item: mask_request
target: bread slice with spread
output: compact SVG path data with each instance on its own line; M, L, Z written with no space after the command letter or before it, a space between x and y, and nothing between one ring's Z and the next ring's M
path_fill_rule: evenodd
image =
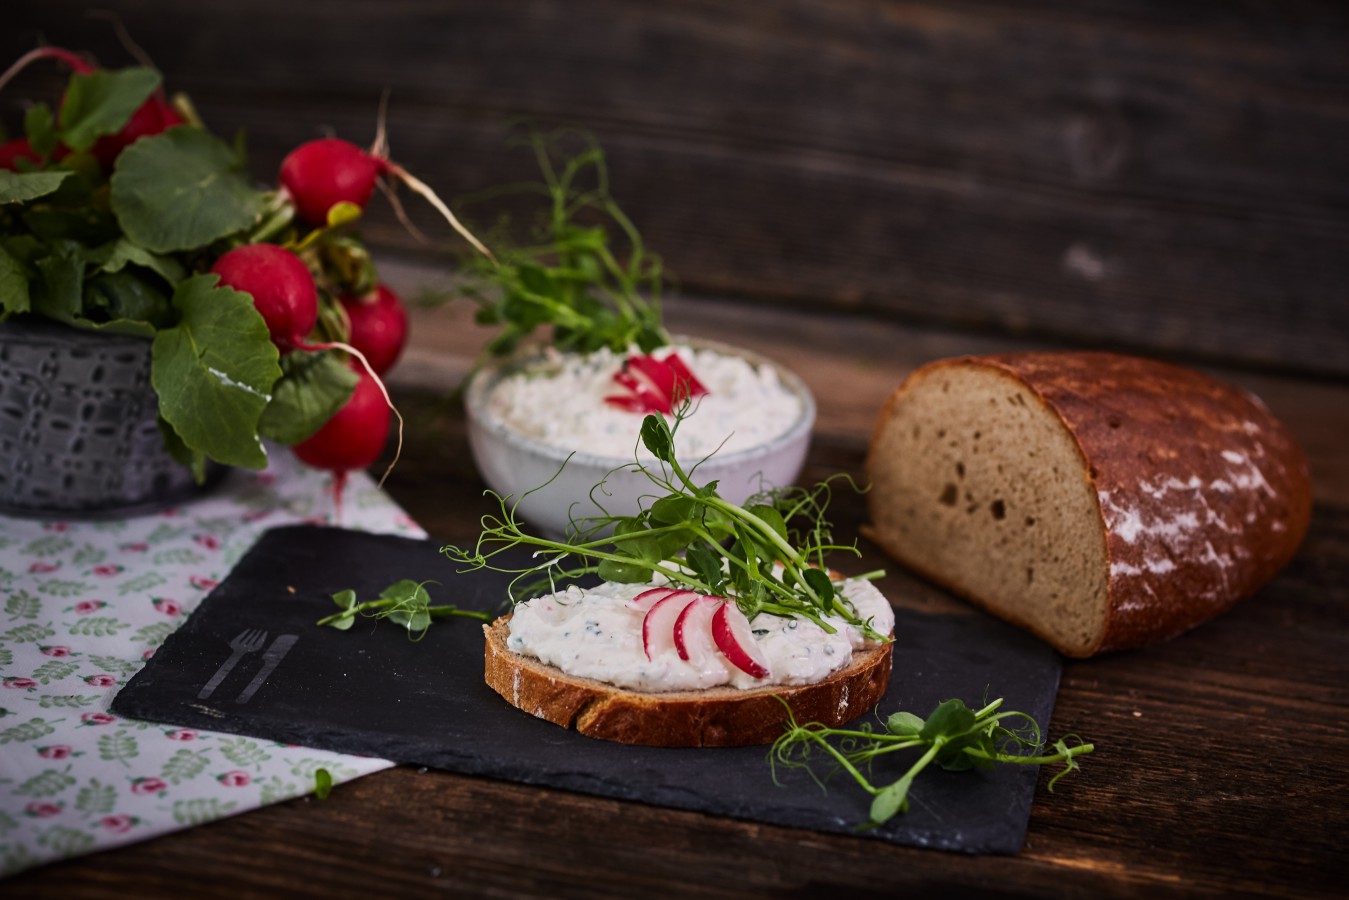
M606 584L590 591L575 587L520 603L513 613L486 626L485 681L515 708L591 737L631 744L674 747L733 746L770 743L782 734L789 719L838 726L863 714L879 701L889 684L893 642L871 638L838 616L823 616L820 621L762 614L745 621L733 601L665 586ZM839 603L848 603L882 636L893 629L893 614L884 598L868 582L843 582ZM726 624L738 616L742 625Z

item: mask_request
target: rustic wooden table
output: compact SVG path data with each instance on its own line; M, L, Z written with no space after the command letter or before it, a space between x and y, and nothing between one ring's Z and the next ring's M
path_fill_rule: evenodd
M1014 857L964 857L405 767L392 769L343 786L325 801L296 800L119 850L40 868L4 884L6 896L75 896L292 894L395 896L444 892L501 896L761 895L890 894L903 889L1000 896L1342 896L1349 873L1349 695L1349 460L1341 446L1349 430L1349 386L1231 370L1215 373L1256 391L1288 422L1311 457L1317 500L1312 530L1299 556L1271 585L1224 617L1160 647L1066 664L1050 732L1086 734L1099 750L1051 796L1040 782L1026 847ZM860 475L872 417L905 372L923 361L947 355L1017 348L1017 341L788 312L764 321L731 304L683 300L668 309L674 331L734 341L775 357L801 374L816 393L821 412L805 478L841 470ZM486 504L467 447L463 415L451 391L469 369L484 337L459 306L417 315L414 343L396 380L397 397L408 420L408 444L387 488L433 536L468 541ZM895 603L930 609L957 607L956 600L890 566L882 587ZM865 520L862 502L842 497L834 512L845 531ZM863 541L862 568L888 565L877 549ZM418 277L416 270L394 270L394 280Z

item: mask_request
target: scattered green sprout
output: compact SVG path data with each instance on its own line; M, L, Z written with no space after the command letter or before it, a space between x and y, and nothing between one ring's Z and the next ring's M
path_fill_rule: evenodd
M462 609L454 605L431 605L426 584L440 584L434 581L418 582L404 578L386 587L377 599L358 603L355 590L347 589L330 595L341 611L319 620L316 624L343 630L350 629L358 616L379 619L386 618L407 630L410 639L419 640L424 636L433 620L448 617L463 617L489 621L492 617L489 613Z
M326 800L329 796L333 787L333 779L331 773L325 768L318 768L315 772L315 796L320 800Z
M1064 775L1079 768L1077 757L1093 752L1094 746L1071 735L1054 742L1053 753L1045 753L1038 723L1027 713L1001 710L1001 697L976 711L957 698L940 703L926 720L908 712L896 712L884 720L884 731L873 731L868 723L854 729L824 727L821 723L798 724L788 707L788 729L771 747L769 757L776 782L778 768L805 768L823 788L824 784L812 766L816 751L822 752L835 767L853 778L873 798L866 827L875 827L908 810L910 789L917 776L933 762L949 772L992 767L997 764L1060 764L1064 767L1048 782L1050 792ZM879 756L917 748L922 754L897 781L877 786L863 772Z

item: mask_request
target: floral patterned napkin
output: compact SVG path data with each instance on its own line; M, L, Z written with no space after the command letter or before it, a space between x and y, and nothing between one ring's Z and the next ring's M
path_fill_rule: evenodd
M265 529L288 524L334 521L328 476L298 465L287 452L274 452L272 465L265 473L232 472L223 485L195 502L152 514L108 521L43 521L0 517L0 878L39 864L137 841L312 792L321 768L337 783L390 766L389 762L120 718L106 711L117 691L222 578ZM365 476L352 475L343 499L341 526L423 537L421 529Z

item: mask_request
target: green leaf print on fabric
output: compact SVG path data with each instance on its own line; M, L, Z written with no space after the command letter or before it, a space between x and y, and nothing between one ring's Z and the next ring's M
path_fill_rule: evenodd
M106 761L118 761L129 767L130 761L139 755L139 747L136 738L119 729L116 733L101 736L98 741L98 747L100 758Z
M102 695L43 695L38 698L39 706L44 709L57 708L85 708L99 704Z
M41 600L24 590L18 590L6 597L5 610L12 621L22 618L33 619L37 617L41 607ZM2 580L11 581L10 577Z
M119 630L129 627L127 623L109 616L95 616L81 619L69 626L69 634L73 636L96 637L106 637L116 635Z
M98 778L93 778L79 790L73 805L77 811L87 816L103 815L112 812L115 807L117 796L116 788L112 785L102 783Z
M272 757L262 749L257 742L241 738L224 740L220 743L219 748L222 755L236 766L243 767L256 767Z
M189 565L199 563L204 560L204 556L189 548L176 548L155 553L151 561L157 565Z
M37 590L42 593L50 594L57 597L71 597L92 591L94 586L80 581L65 579L50 579L38 584Z
M166 622L161 622L142 627L133 636L133 640L140 644L147 644L153 647L158 647L173 631L176 625Z
M148 591L153 588L166 584L167 580L161 573L151 571L123 582L118 589L119 596Z
M41 665L34 670L31 677L44 685L67 678L78 670L80 663L67 659L53 659Z
M58 825L42 833L38 838L38 844L64 856L72 855L83 852L91 848L94 843L94 838L86 832L65 826Z
M0 636L0 641L19 643L36 642L41 641L53 636L55 632L51 627L51 622L44 625L36 623L29 624L15 627Z
M135 674L143 666L144 660L130 660L116 657L101 655L92 655L88 658L91 665L105 672L121 677Z
M53 725L62 721L61 719L54 720L50 723L42 718L32 718L28 722L12 726L0 732L0 745L15 742L30 742L51 734L55 730Z
M73 542L67 537L59 535L49 535L33 540L20 551L25 555L39 557L48 557L60 554L73 546Z
M175 801L172 807L172 814L175 822L181 825L193 825L205 823L225 816L237 806L235 802L223 802L215 798L198 798L196 799Z
M50 797L59 794L76 783L76 779L69 775L70 765L63 770L48 769L33 777L28 779L13 791L18 795L36 798Z
M205 769L209 761L206 752L196 752L185 749L180 749L165 763L161 777L176 785L196 777Z

